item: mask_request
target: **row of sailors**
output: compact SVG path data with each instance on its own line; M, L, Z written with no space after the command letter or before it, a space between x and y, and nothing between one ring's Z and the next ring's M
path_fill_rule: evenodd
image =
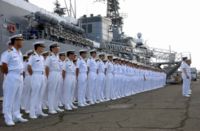
M3 101L3 112L6 125L11 126L15 125L15 122L27 122L28 120L23 118L20 109L24 109L27 114L28 112L31 119L35 119L39 116L49 116L43 112L44 109L48 109L49 114L55 114L64 111L62 107L67 110L77 109L76 103L77 101L79 107L82 107L101 102L118 99L127 96L159 88L165 86L166 74L159 70L140 66L131 62L115 58L111 55L107 55L107 60L105 60L106 55L102 53L98 55L99 59L97 61L97 52L94 50L90 51L91 58L87 58L87 51L82 49L79 53L80 57L78 60L74 51L67 51L67 53L59 53L60 48L58 44L54 43L50 45L50 54L44 52L45 46L43 42L38 42L34 43L34 52L28 52L26 57L24 57L24 63L20 50L23 44L23 39L22 35L16 35L11 37L10 48L2 54L1 58L2 70L5 75L3 86L3 92L4 96Z

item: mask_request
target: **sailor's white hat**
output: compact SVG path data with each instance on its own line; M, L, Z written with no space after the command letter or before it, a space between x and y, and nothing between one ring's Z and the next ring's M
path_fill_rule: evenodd
M90 53L97 52L95 49L93 49L89 51Z
M78 51L80 52L79 53L85 52L89 52L87 50L83 49Z
M113 55L111 54L107 54L107 57L113 57Z
M52 48L59 47L59 44L56 42L54 42L50 44L49 47Z
M59 52L59 55L62 56L66 56L66 52Z
M40 46L45 47L45 42L43 41L38 41L33 43L34 47L36 45L42 45Z
M98 56L105 56L105 53L99 53Z
M8 39L12 40L10 39L16 39L23 40L23 35L21 34L17 34L12 36Z
M50 52L48 51L44 51L43 53L42 51L42 55L47 54Z

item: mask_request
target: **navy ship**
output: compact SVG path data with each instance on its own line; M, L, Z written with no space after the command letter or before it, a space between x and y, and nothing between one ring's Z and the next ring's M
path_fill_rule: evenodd
M179 68L180 64L180 54L169 50L165 50L161 49L148 47L142 38L142 33L138 33L136 38L131 37L126 35L123 31L123 17L119 14L120 7L119 0L104 0L107 4L107 15L103 16L99 15L95 16L92 13L90 16L84 15L77 19L75 14L71 15L75 12L68 12L68 16L64 15L65 10L70 11L66 8L61 8L58 0L55 2L56 7L53 12L47 11L31 3L26 0L0 0L0 54L8 48L6 44L10 36L19 33L23 34L25 40L24 42L24 46L22 50L23 53L33 48L32 43L40 40L44 41L47 46L54 41L58 42L61 47L61 51L65 51L68 49L73 49L77 51L83 48L86 49L92 49L94 48L100 52L111 53L119 57L144 65L149 66L153 66L161 68L163 64L164 65L169 65L163 68L169 76Z

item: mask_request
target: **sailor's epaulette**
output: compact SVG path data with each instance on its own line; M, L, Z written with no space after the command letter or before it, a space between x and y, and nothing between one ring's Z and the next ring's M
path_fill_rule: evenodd
M34 56L37 54L35 53L31 54Z

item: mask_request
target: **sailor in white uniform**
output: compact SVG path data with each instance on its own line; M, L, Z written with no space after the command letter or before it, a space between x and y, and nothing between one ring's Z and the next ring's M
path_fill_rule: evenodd
M104 53L100 53L99 56L99 60L97 64L98 75L97 76L97 87L96 92L97 100L101 102L103 102L105 97L104 91L105 89L105 66L104 62L103 62L105 58L105 54Z
M97 75L97 69L96 54L96 50L91 50L90 53L91 59L90 57L87 61L88 71L89 71L88 78L88 87L87 89L88 93L87 97L89 102L89 104L93 104L97 103L96 93L97 87L96 83L98 82L96 81Z
M109 101L111 98L111 90L113 86L116 86L114 85L113 84L114 80L113 75L113 55L107 55L108 62L107 60L106 65L106 82L105 93L105 97L106 101Z
M182 71L182 77L183 81L182 90L182 95L186 97L190 97L190 95L191 91L190 93L191 88L190 90L191 76L191 70L189 65L189 61L188 61L187 57L184 57L182 63L181 62L181 67L180 67Z
M12 49L12 45L10 39L9 40L6 44L8 47L8 49L1 54L0 63L0 68L2 65L2 61L1 60L6 58L3 57L7 57L7 55ZM3 81L3 86L2 84L3 92L4 92L4 83L6 75L5 73L4 75L3 78L4 76ZM4 113L3 109L2 108L2 113ZM3 103L4 105L4 100ZM2 70L2 72L3 72L3 71ZM3 94L4 94L5 93L3 93Z
M42 91L43 92L43 96L42 100L43 102L42 103L42 107L44 110L48 109L48 94L47 81L47 77L45 74L45 83L44 87ZM44 59L44 63L46 63L46 60L49 55L49 51L44 51L42 54L42 55Z
M87 51L85 50L80 50L79 53L80 53L80 57L77 62L77 66L76 75L78 81L77 85L78 83L77 87L78 85L78 104L81 108L82 107L89 105L86 103L86 97L87 81L88 77L87 76L88 72L88 68L85 58L86 60L87 55Z
M20 50L22 48L23 44L23 37L20 33L19 35L15 35L10 38L12 46L13 46L12 49L10 49L6 55L6 57L3 57L1 61L2 63L2 70L3 72L6 76L4 83L4 103L3 105L4 117L6 125L10 126L14 126L16 124L13 122L18 121L22 122L26 122L29 121L23 118L22 119L22 114L20 112L21 96L23 88L23 61L22 54Z
M24 80L24 84L22 96L22 108L23 106L26 113L30 113L30 105L31 89L31 77L28 71L28 63L30 56L35 52L32 50L27 51L26 53L28 57L27 61L24 62L24 78L25 76Z
M61 75L62 75L62 79L60 79L60 84L59 99L59 107L63 107L64 105L64 98L63 94L64 96L63 90L64 92L64 83L63 70L66 64L66 52L60 52L59 55L60 71Z
M118 98L120 98L120 85L119 87L120 83L120 80L118 70L119 72L118 63L118 59L119 58L115 57L113 59L113 81L115 85L115 86L112 87L112 92L114 92L110 94L112 94L112 99L114 100Z
M45 45L44 47L44 42L40 41L34 43L34 51L33 55L30 56L28 64L28 69L29 73L31 76L31 90L30 107L30 112L29 117L32 119L36 119L39 115L44 116L48 116L47 114L43 113L42 109L43 95L43 90L45 87L45 66L44 59L42 55L43 50L44 52Z
M61 69L59 61L59 55L58 55L60 48L58 44L59 43L52 43L50 46L50 50L51 52L49 56L46 61L46 72L48 80L47 79L48 95L48 101L49 113L52 114L56 114L58 110L58 112L63 112L64 110L59 108L59 102L60 90L61 86L60 79L62 79L62 74L60 72Z
M67 51L67 55L68 59L66 62L65 66L63 68L64 84L64 91L63 89L64 95L64 101L65 109L68 110L77 109L77 108L73 103L75 93L76 83L76 67L73 61L74 61L75 55L75 51L70 50L72 51Z

